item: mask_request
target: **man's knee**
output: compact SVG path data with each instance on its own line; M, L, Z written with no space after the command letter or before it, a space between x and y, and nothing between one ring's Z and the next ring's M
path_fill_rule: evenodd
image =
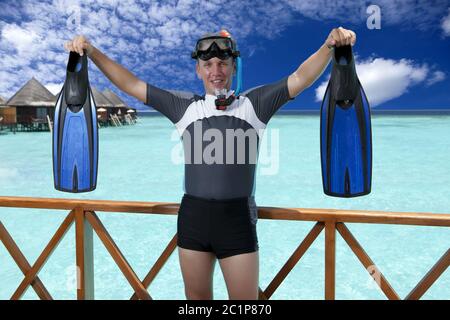
M247 289L248 290L237 290L229 292L229 300L258 300L259 298L259 289L254 290L250 289L251 290Z
M213 299L213 295L211 290L202 290L190 288L185 287L185 293L186 299L191 300L211 300Z

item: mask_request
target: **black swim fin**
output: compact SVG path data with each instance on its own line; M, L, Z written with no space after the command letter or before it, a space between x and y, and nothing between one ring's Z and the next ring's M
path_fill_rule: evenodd
M57 190L68 192L85 192L95 190L97 181L98 155L98 131L96 107L91 91L88 78L88 63L86 55L81 56L75 52L70 52L67 68L65 83L58 97L55 109L53 135L53 161L54 185Z
M351 46L334 47L333 63L331 75L321 107L321 161L323 186L325 194L338 197L352 197L366 195L371 192L372 165L372 146L370 106L356 73L355 64Z

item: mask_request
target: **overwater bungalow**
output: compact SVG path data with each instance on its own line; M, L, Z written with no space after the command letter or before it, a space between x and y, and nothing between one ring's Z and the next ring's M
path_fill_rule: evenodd
M103 94L107 99L113 103L113 108L110 110L112 115L117 115L122 122L129 124L135 123L137 115L136 109L128 106L119 96L109 89L104 89Z
M55 107L57 96L53 95L46 87L33 77L8 100L0 97L0 130L4 129L5 127L15 131L48 131L54 120ZM107 88L103 93L94 87L91 87L96 105L99 124L103 126L111 124L112 125L132 124L136 122L136 109L130 107L113 92Z
M103 93L96 88L95 87L91 87L92 92L97 109L98 118L98 122L99 122L101 126L108 125L110 116L110 112L107 111L113 107L113 103L103 95Z
M130 124L135 123L135 117L132 117L128 111L131 110L135 113L135 109L130 108L114 93L108 89L102 92L96 88L92 87L92 92L97 107L98 119L100 125L108 125L119 126L123 124Z
M4 105L6 101L5 100L4 98L0 96L0 132L3 128L3 118L4 120L3 114L3 110L5 107Z
M56 97L49 90L33 77L21 88L5 103L6 108L2 108L2 115L4 124L16 126L18 130L28 131L49 130L49 117L53 117L55 102L56 104Z

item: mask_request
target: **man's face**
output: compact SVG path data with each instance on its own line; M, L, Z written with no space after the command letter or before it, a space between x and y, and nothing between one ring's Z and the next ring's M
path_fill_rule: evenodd
M226 60L222 60L216 57L214 57L206 61L199 59L196 65L196 70L198 77L202 79L203 81L206 93L214 95L215 93L215 89L224 89L230 90L232 84L232 80L234 69L234 62L232 58Z

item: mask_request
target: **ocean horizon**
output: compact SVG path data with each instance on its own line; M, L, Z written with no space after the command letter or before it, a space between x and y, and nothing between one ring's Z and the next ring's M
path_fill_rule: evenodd
M436 116L445 115L450 115L450 108L422 109L381 109L371 108L371 115L438 115ZM276 115L320 115L320 109L282 109L277 111ZM159 111L154 110L148 109L137 109L137 116L163 116Z

